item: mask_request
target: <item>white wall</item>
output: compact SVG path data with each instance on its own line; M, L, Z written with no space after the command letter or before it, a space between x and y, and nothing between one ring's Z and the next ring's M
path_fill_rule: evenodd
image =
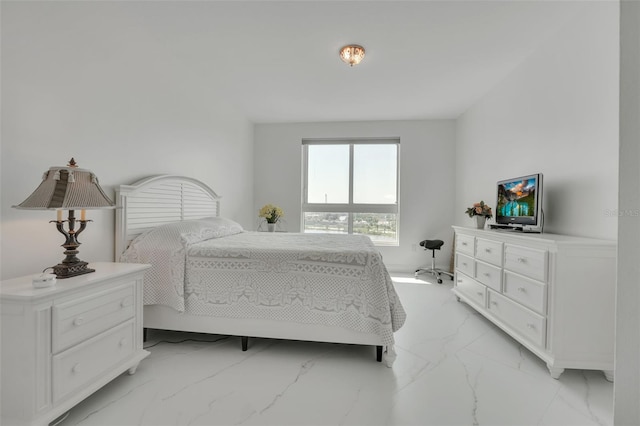
M617 2L591 2L562 29L542 45L502 82L459 118L457 128L455 221L465 223L464 208L481 199L495 207L495 181L540 172L544 173L544 193L545 231L550 232L613 239L617 236L617 218L614 213L617 207L618 167L618 133L619 11Z
M618 250L616 347L616 367L614 387L614 424L619 425L640 425L640 333L640 267L638 243L640 239L640 62L640 2L624 0L621 4L621 40L620 125L620 184Z
M55 213L11 209L12 205L22 202L38 185L43 172L53 165L64 165L73 155L81 167L95 171L107 193L112 196L117 185L130 183L148 175L169 173L188 175L206 183L222 196L222 214L238 220L243 226L250 227L253 223L253 125L227 106L214 103L216 96L188 79L176 78L182 75L181 62L165 50L165 46L103 4L80 2L58 3L4 2L2 8L2 111L1 206L2 254L1 274L3 279L37 272L63 259L63 238L48 221L55 218ZM88 211L89 219L93 220L81 236L80 258L89 261L111 261L114 257L114 211Z
M451 120L423 121L341 122L284 124L259 124L255 126L255 147L254 211L257 225L257 211L265 203L275 203L284 209L287 231L300 232L301 226L302 138L396 137L400 137L400 190L399 247L379 247L389 270L409 272L429 262L426 252L415 246L423 239L441 239L446 242L442 252L437 254L438 266L448 269L451 254L454 177L454 159L455 122Z

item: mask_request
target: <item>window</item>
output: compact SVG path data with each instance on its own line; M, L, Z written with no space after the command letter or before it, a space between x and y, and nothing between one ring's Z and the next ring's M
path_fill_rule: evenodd
M330 233L361 234L368 235L377 245L398 245L398 161L399 139L379 139L359 140L303 140L303 169L304 181L302 209L303 215L303 233Z

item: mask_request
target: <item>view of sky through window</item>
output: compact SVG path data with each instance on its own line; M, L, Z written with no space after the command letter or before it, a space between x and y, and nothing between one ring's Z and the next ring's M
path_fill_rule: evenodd
M349 203L349 145L310 145L308 148L309 152L308 157L308 203Z
M354 203L373 204L392 204L396 202L396 145L364 145L356 144L354 148Z
M365 204L396 204L396 178L397 146L389 144L355 144L354 149L354 187L353 202ZM308 157L308 203L349 203L349 145L310 145Z

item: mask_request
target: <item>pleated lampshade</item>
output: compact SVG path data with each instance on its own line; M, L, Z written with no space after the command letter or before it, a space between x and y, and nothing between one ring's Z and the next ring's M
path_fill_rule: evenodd
M102 209L115 208L115 204L103 191L95 174L89 170L72 167L52 167L43 174L43 180L34 192L20 204L12 207L20 209L51 210L62 209L66 210L79 209Z

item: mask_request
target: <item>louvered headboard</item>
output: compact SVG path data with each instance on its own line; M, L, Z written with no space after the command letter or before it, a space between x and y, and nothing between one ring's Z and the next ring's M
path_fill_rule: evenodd
M159 175L145 178L131 185L121 185L116 191L116 223L115 260L117 261L133 239L147 230L168 223L214 216L219 216L220 198L213 190L203 183L195 179L181 176L169 175Z

